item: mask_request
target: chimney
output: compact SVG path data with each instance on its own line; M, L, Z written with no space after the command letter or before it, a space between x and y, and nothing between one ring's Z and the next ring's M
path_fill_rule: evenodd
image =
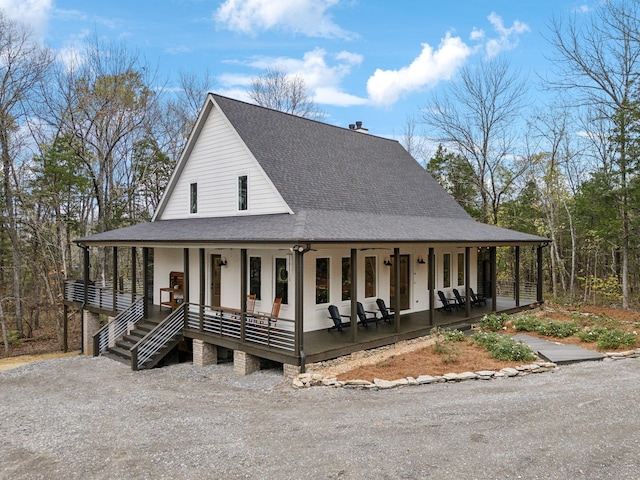
M363 127L362 126L363 122L361 121L356 121L355 124L349 124L349 129L357 132L364 133L368 134L368 129Z

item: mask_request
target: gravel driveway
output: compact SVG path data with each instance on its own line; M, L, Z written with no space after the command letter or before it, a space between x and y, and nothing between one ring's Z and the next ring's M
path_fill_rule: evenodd
M555 372L495 380L407 387L384 391L361 391L317 387L305 390L293 390L278 371L262 371L246 377L233 376L231 364L197 368L188 363L139 373L106 358L74 357L35 363L0 373L0 479L222 478L281 479L561 479L640 478L640 358L563 366Z

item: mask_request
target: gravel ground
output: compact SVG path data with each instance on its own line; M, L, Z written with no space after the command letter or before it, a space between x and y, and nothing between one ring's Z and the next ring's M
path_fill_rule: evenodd
M565 366L554 372L495 380L407 387L384 391L362 391L314 387L306 390L293 390L278 371L261 371L246 377L233 376L231 364L197 368L187 363L139 373L107 358L75 357L34 363L0 373L0 479L224 478L279 479L563 479L640 478L640 410L639 406L640 358Z

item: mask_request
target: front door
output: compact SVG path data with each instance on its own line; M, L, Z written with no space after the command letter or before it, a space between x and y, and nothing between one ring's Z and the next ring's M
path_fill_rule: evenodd
M215 307L221 306L221 268L220 264L222 259L221 255L214 254L211 255L210 284L210 306Z
M410 282L409 255L400 255L400 276L398 284L400 310L406 310L410 308ZM390 298L391 306L395 305L396 286L395 275L395 267L391 264ZM393 262L394 257L391 257L391 262Z

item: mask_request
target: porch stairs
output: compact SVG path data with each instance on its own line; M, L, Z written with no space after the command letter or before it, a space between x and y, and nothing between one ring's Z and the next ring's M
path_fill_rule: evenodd
M145 319L136 323L134 328L127 334L116 340L115 345L107 348L107 352L105 352L104 356L133 367L132 358L132 351L134 347L159 325L162 321L155 319ZM157 350L148 361L138 367L140 369L149 369L155 367L166 355L170 353L173 349L183 338L181 333L175 335L166 342L164 346Z
M170 314L155 315L145 318L143 312L142 301L135 303L98 331L94 336L94 355L102 355L131 366L132 370L149 369L154 367L170 353L183 338L184 320L184 307L178 308Z

